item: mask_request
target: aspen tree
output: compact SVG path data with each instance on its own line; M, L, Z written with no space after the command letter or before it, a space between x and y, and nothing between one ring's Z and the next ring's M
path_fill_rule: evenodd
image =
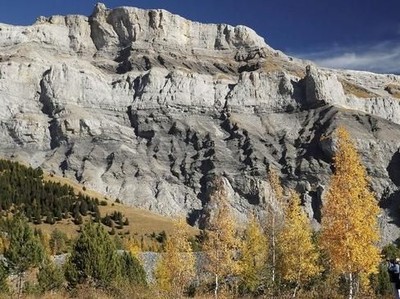
M215 281L214 295L216 299L218 295L220 281L228 277L236 276L239 272L239 265L237 260L237 256L239 248L239 242L237 238L237 232L234 219L231 214L228 204L227 193L225 189L223 179L217 177L214 181L215 188L210 197L207 209L206 209L210 214L211 210L215 213L212 217L208 216L206 227L206 239L203 248L207 258L207 270L214 275Z
M123 248L133 256L136 258L139 258L139 255L142 250L141 246L141 242L138 240L133 236L132 236L128 238L124 238L122 244Z
M280 228L282 227L283 219L282 209L284 204L284 199L283 188L281 184L280 179L276 171L271 168L268 171L268 176L269 182L273 192L275 199L274 204L270 204L266 207L268 220L269 221L268 228L270 239L271 268L271 275L273 286L275 288L276 278L277 251L277 246L276 237Z
M360 158L354 145L350 138L349 134L345 128L341 127L337 129L338 144L334 160L334 171L322 211L322 222L321 245L328 253L332 270L346 276L348 280L349 291L348 298L353 298L355 290L355 282L360 274L375 272L380 259L377 243L379 236L377 221L379 210L374 194L370 191L369 182L366 171L361 163Z
M299 288L312 277L317 275L320 273L321 269L318 263L319 254L315 245L312 241L312 231L306 214L301 208L299 195L292 191L289 204L285 208L285 223L278 236L278 243L280 255L279 267L282 278L287 281L295 283L295 287L293 293L294 298Z
M253 214L249 217L249 221L245 230L240 250L241 254L240 263L240 274L243 286L250 292L255 292L262 284L264 276L265 264L266 266L268 255L268 241L263 231L261 226Z
M172 298L178 298L182 297L185 290L193 279L195 275L195 258L189 241L188 240L189 234L187 225L184 219L175 220L173 234L167 238L165 245L165 252L161 254L161 259L158 264L156 270L156 276L159 287L166 295Z

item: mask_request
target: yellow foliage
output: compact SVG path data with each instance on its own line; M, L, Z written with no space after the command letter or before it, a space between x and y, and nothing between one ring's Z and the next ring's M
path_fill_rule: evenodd
M298 286L303 284L312 277L317 275L321 272L321 268L318 264L319 254L315 245L312 241L312 231L307 217L305 213L301 208L300 203L300 199L297 193L293 192L291 194L291 199L285 210L285 223L278 236L278 244L280 253L279 268L283 279L289 281L294 282Z
M275 287L276 279L277 253L277 246L276 237L282 228L283 222L283 217L282 210L287 205L285 204L284 191L280 179L277 173L273 168L269 168L268 173L268 177L270 185L272 189L273 194L275 198L275 202L271 202L270 204L265 207L266 209L268 220L267 227L266 231L267 231L269 237L269 241L271 258L270 262L271 266L271 276L273 287Z
M268 173L268 180L272 190L274 201L272 201L265 207L267 212L268 222L268 229L270 233L272 238L275 238L276 233L280 230L283 224L283 215L282 211L286 208L287 203L286 199L284 195L284 190L282 186L280 178L276 170L269 168ZM273 246L275 244L270 244Z
M51 255L52 253L52 251L50 245L50 235L48 233L44 233L42 232L38 234L38 238L45 251L46 255ZM40 228L39 231L41 231Z
M239 250L240 243L237 237L237 231L235 221L231 213L228 205L227 194L222 179L220 178L215 180L215 184L216 188L210 198L209 204L215 214L214 216L209 218L206 228L206 239L203 245L204 251L207 257L207 270L215 276L216 282L216 294L218 287L218 279L239 274L240 270L239 264L237 258L237 254Z
M5 234L1 234L0 239L0 253L4 254L5 250L8 249L9 246L9 242L10 243L8 238L7 238Z
M157 282L161 291L166 295L172 296L172 298L177 298L182 296L185 289L194 277L195 275L195 259L189 240L188 242L189 233L187 225L184 219L180 219L175 221L173 234L167 238L165 245L165 252L161 254L161 258L156 269L156 274Z
M247 289L253 293L262 282L263 276L263 272L266 266L268 255L268 241L259 223L255 217L251 215L247 226L244 232L243 240L241 246L240 253L241 251L241 258L239 263L240 267L240 275L243 282Z
M128 239L124 239L124 248L129 252L135 257L137 258L139 257L139 253L142 251L140 242L136 239L136 238L132 237Z
M346 129L341 127L337 129L338 142L337 145L337 151L334 160L335 171L331 179L331 183L326 195L322 212L322 228L321 239L322 247L329 253L331 267L336 272L345 274L360 273L371 273L376 271L380 259L377 244L379 237L377 221L379 210L374 194L370 191L369 182L366 171L361 162L355 147Z
M268 171L268 175L269 181L270 184L276 200L278 204L282 205L284 201L284 191L279 177L277 173L274 169L270 168Z

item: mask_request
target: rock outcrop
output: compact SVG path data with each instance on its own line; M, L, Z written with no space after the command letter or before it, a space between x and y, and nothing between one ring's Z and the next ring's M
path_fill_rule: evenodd
M6 157L18 159L75 180L108 196L117 197L125 203L152 210L165 215L185 215L196 225L201 215L213 175L223 175L231 198L231 204L237 216L244 219L248 211L271 199L266 170L270 166L279 170L285 185L301 192L306 211L317 227L321 217L322 195L329 181L335 144L334 130L340 123L350 130L372 179L372 186L382 206L381 224L384 243L399 237L399 195L400 177L399 168L400 125L399 76L340 70L321 69L311 63L289 57L271 48L252 30L246 27L195 23L163 10L144 10L127 7L108 9L99 3L91 16L64 16L40 17L34 25L25 27L0 24L0 154Z

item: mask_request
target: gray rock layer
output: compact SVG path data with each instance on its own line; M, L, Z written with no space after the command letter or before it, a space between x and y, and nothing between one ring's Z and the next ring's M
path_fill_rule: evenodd
M321 217L320 208L323 202L323 193L329 183L332 158L335 148L334 130L340 123L349 129L371 177L372 185L382 208L381 224L384 243L399 237L398 203L400 179L400 129L399 76L352 71L321 69L307 62L289 57L271 48L252 30L247 27L196 23L162 10L144 10L127 7L108 9L99 3L91 16L64 16L40 17L34 25L25 27L0 24L0 154L18 159L77 181L106 195L121 199L124 203L151 210L164 215L185 215L196 225L207 201L211 180L216 175L224 175L232 207L239 219L244 220L249 210L259 210L260 204L273 201L267 179L266 168L271 166L279 170L285 186L294 188L302 194L305 209L317 228Z

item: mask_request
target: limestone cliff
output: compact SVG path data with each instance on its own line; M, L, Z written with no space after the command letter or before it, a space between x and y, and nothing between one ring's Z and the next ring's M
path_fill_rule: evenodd
M382 207L381 222L384 242L398 238L400 171L400 104L399 100L400 76L322 69L310 63L293 58L271 48L252 30L246 27L195 23L163 10L144 10L128 7L109 9L98 3L91 16L64 16L40 17L34 25L25 27L0 24L0 155L19 159L75 180L106 195L120 198L124 203L141 207L166 215L186 214L193 223L197 222L207 198L210 181L218 173L225 177L237 216L243 218L249 209L270 200L270 188L266 182L266 168L270 165L279 170L285 184L301 192L305 208L317 227L319 221L323 190L327 186L331 172L330 164L335 144L334 128L343 123L350 131L372 178L372 184Z

